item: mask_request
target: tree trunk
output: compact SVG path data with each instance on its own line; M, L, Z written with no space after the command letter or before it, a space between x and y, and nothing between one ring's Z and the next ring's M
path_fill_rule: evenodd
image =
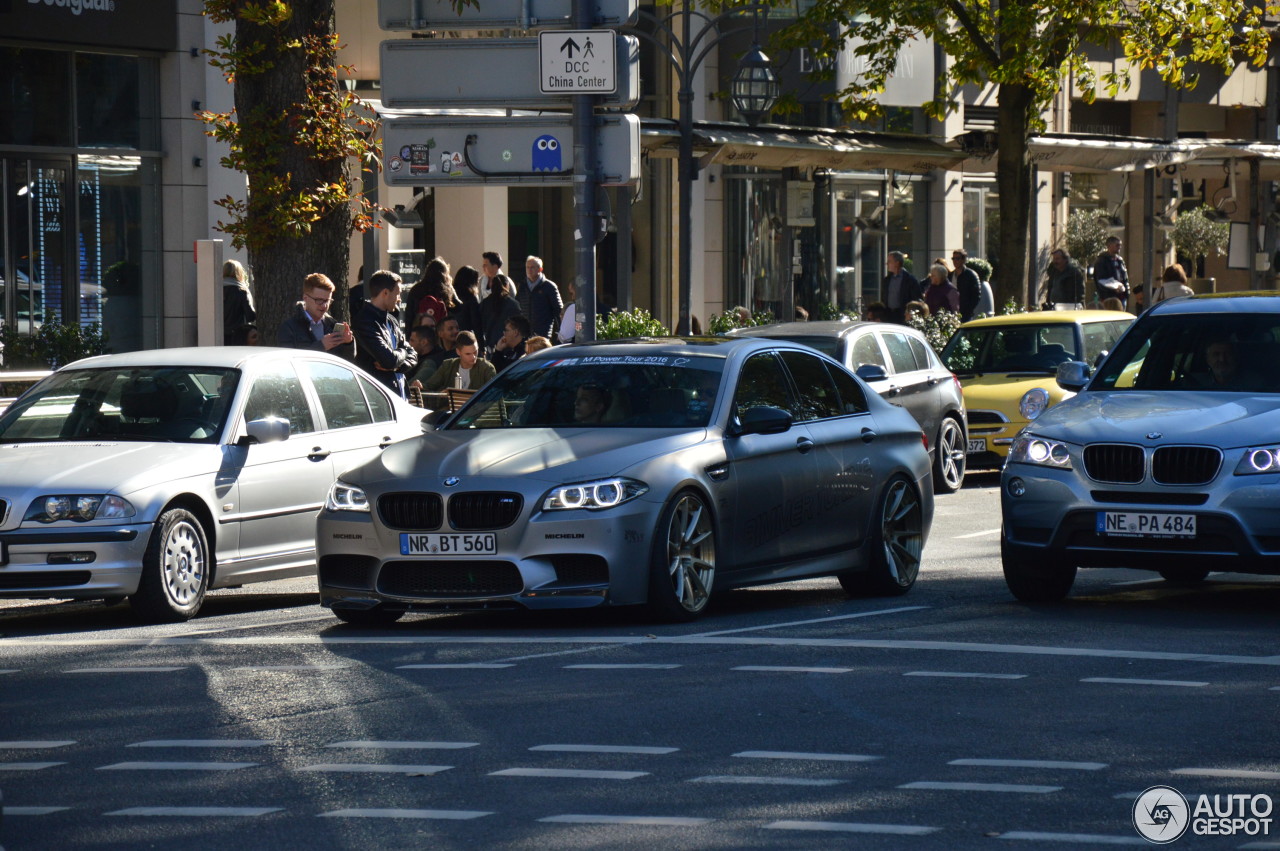
M290 43L313 43L334 32L334 0L290 0L293 13L282 32L237 19L236 38L241 47L259 42L267 47L263 59L274 63L266 73L239 73L235 82L235 106L242 130L251 139L275 139L281 142L270 179L281 181L290 197L313 195L318 186L350 183L348 160L341 153L325 155L294 141L307 139L302 121L315 119L303 109L308 100L308 88L339 87L334 53L328 50L318 56ZM250 245L249 251L259 328L265 345L274 345L279 325L293 313L306 275L316 271L325 274L340 288L330 311L346 319L346 284L352 217L349 206L343 202L294 235L279 234L274 238ZM255 186L252 176L248 188L248 218L269 217L278 196L266 187Z
M993 284L997 312L1011 299L1020 306L1025 307L1030 263L1030 245L1029 228L1032 194L1029 148L1030 122L1035 101L1032 91L1028 87L1006 83L999 86L997 140L998 147L997 178L999 205L997 272Z

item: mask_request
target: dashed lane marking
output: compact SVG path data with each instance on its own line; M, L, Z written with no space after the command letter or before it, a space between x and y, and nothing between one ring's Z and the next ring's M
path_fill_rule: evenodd
M330 663L326 664L303 664L281 665L259 665L237 666L231 669L238 671L317 671L338 670L352 667L352 664L340 663Z
M378 818L456 820L470 820L494 814L490 811L419 809L367 808L363 809L343 809L318 814L318 817L329 818Z
M1107 768L1108 763L1092 762L1081 762L1042 760L1001 759L967 758L949 761L947 765L993 767L1030 768L1095 771Z
M906 606L883 610L878 610L806 620L763 625L702 633L691 636L688 638L709 638L738 633L797 626L806 626L816 624L875 616L923 610L932 608L928 606Z
M576 744L547 744L532 746L527 750L543 752L600 753L623 754L656 755L664 755L677 752L680 748L655 746L627 746Z
M95 770L162 770L185 771L230 771L248 768L257 767L260 763L246 762L152 762L132 761L100 766Z
M4 808L4 816L37 816L46 815L71 809L70 807L60 806L8 806Z
M329 763L327 764L314 764L301 767L298 771L341 773L379 773L383 774L432 775L452 769L454 766L438 765L370 764L348 763Z
M863 823L783 820L765 824L763 829L820 831L921 836L937 832L940 828L927 826Z
M66 764L66 762L13 762L11 763L0 763L0 771L32 771L41 770Z
M668 670L680 668L681 664L627 664L619 663L615 664L597 663L595 664L577 664L561 666L566 669L601 670Z
M785 777L757 776L722 775L712 775L692 778L687 782L701 783L752 785L807 786L831 786L838 785L848 782L842 779L816 779Z
M1280 780L1280 772L1244 769L1224 769L1200 767L1176 768L1172 774L1206 777L1261 780Z
M0 741L0 750L9 749L42 749L63 747L76 744L76 740L30 740L26 741Z
M187 817L254 817L283 811L282 807L207 807L189 806L187 807L135 807L104 813L108 816Z
M63 672L73 674L122 673L156 673L173 672L185 670L187 666L118 666L116 667L95 667L68 669Z
M325 746L331 748L399 749L440 749L447 750L477 747L480 743L470 742L412 741L355 740L331 743Z
M953 540L974 539L973 538L998 536L1001 531L999 528L984 530L955 536L951 536Z
M1009 831L999 835L999 839L1074 843L1089 845L1149 845L1148 841L1138 836L1134 837L1091 834L1024 831Z
M501 669L515 667L510 663L443 663L417 663L397 666L397 669L440 670L457 670L476 669L480 670L491 669Z
M829 753L790 752L774 751L756 751L744 751L732 754L733 757L748 758L818 761L863 762L879 760L883 757L870 755Z
M492 776L525 777L618 780L630 780L648 775L650 772L638 771L624 771L568 769L530 768L510 768L488 773Z
M1015 784L960 782L918 781L897 786L901 789L910 789L944 791L965 791L1011 793L1046 794L1060 791L1063 787L1058 786Z
M902 676L927 677L964 678L1010 680L1026 678L1027 674L1011 674L968 672L922 671L905 672Z
M829 667L776 666L762 666L749 665L730 668L735 671L760 672L818 673L835 674L849 673L855 670L851 668Z
M1090 678L1082 678L1079 682L1128 685L1141 685L1197 688L1209 686L1209 682L1197 681L1185 681L1127 678L1092 677Z
M19 669L0 669L0 675L6 674L17 673Z
M616 824L650 826L662 826L689 827L705 825L715 820L710 818L654 816L620 815L564 814L537 819L541 823L591 824Z
M203 739L175 740L150 740L128 744L126 747L188 748L252 748L263 747L276 744L273 740L215 740Z

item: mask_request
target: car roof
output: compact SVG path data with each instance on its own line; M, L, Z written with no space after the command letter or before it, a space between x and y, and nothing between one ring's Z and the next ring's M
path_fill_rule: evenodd
M1162 313L1192 314L1203 313L1280 313L1280 291L1259 291L1201 294L1159 302L1150 309Z
M777 337L812 336L843 336L853 331L868 326L889 324L872 322L829 320L787 322L733 329L730 334L738 336ZM896 328L906 328L909 326L897 325Z
M602 340L575 343L542 350L525 358L544 359L589 354L598 356L639 355L707 355L719 357L726 357L737 351L775 346L778 341L755 340L743 337L715 336L665 336Z
M1071 324L1135 319L1134 315L1124 311L1096 310L1074 310L1070 311L1037 311L980 318L964 323L961 328L975 328L1016 325Z
M339 360L333 356L310 350L255 346L202 346L197 347L153 349L97 356L76 361L63 368L145 367L158 366L194 366L218 368L243 368L250 364L293 357L324 358Z

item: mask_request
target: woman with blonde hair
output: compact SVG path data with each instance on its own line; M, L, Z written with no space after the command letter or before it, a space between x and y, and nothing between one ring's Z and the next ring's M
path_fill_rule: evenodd
M254 323L257 315L245 268L238 260L230 259L223 264L223 308L224 344L231 346L238 337L238 332L245 327Z

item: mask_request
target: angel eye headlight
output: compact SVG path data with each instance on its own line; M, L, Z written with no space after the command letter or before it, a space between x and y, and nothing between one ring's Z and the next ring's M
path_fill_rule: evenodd
M644 483L634 480L621 477L566 485L553 489L544 500L542 508L547 511L558 510L581 509L596 510L609 508L625 503L647 492L648 488Z
M1280 473L1280 447L1273 446L1246 449L1235 471L1235 475L1243 475L1267 473Z
M1070 453L1069 448L1065 443L1035 436L1020 436L1014 439L1010 452L1009 461L1071 470Z
M344 511L370 513L370 508L366 494L361 488L337 480L330 489L325 506L326 510L336 512Z

